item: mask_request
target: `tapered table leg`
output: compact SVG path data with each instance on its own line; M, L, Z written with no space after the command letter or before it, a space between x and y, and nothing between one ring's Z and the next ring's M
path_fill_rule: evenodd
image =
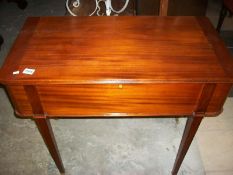
M65 171L61 158L59 152L55 139L52 129L49 119L48 119L43 116L41 117L35 117L35 122L40 132L42 137L43 137L45 144L46 144L49 151L52 157L55 162L56 165L60 172L60 173L64 173Z
M199 126L203 118L204 117L190 117L189 119L188 117L186 124L182 138L177 155L173 168L172 173L172 175L176 175L177 174L183 160L187 152L192 141Z

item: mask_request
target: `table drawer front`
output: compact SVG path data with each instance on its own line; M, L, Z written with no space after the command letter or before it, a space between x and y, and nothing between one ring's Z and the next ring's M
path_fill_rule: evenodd
M15 110L16 110L16 113L21 116L32 116L33 112L32 108L25 91L24 86L12 85L10 86L6 86L7 91Z
M158 115L191 114L195 109L202 88L202 84L128 84L107 84L103 85L65 85L43 86L37 86L38 93L44 110L48 115L55 116L95 116L135 116Z
M232 84L231 84L220 83L216 85L215 91L209 103L207 110L207 114L213 116L211 115L215 116L223 111L222 110L222 109L225 101L227 97L230 90L231 90Z

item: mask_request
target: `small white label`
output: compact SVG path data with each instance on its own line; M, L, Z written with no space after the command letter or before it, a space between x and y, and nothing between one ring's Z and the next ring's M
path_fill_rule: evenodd
M25 74L32 75L35 71L35 69L26 68L23 70L23 74Z
M14 70L13 75L16 75L20 73L19 71L15 71Z

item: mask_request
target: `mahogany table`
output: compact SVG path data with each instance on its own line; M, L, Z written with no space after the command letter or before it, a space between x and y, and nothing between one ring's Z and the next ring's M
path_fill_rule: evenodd
M221 113L223 105L233 82L233 59L215 30L207 18L203 17L29 17L14 44L0 72L0 81L6 88L17 115L27 118L33 118L57 166L61 173L65 172L59 153L49 120L53 118L72 118L125 117L187 117L187 122L172 172L176 175L203 117L216 116Z

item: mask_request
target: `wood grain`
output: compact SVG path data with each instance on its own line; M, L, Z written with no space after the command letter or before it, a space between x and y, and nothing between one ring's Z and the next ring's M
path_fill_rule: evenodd
M198 100L198 95L202 88L200 84L149 84L146 85L142 84L116 84L112 85L75 85L43 86L38 86L38 92L44 109L47 113L48 116L82 116L86 117L95 116L111 116L115 117L122 116L150 116L185 115L191 115L194 110Z
M199 17L40 17L36 18L29 18L26 22L0 72L0 82L5 85L17 114L21 116L28 116L34 118L37 125L60 172L64 172L64 170L48 118L59 117L69 118L92 117L179 117L186 115L190 117L187 122L182 140L172 174L177 174L180 166L201 121L204 116L218 115L221 111L225 100L233 82L233 62L231 56L207 18ZM33 68L36 72L32 75L26 75L22 73L25 68ZM16 75L11 74L17 70L21 72Z
M42 106L39 95L38 96L38 92L35 86L29 85L25 86L24 85L24 90L26 94L31 107L32 107L32 110L34 115L38 115L45 114L45 113Z
M17 113L22 116L30 116L34 114L35 106L32 102L41 103L40 113L51 117L72 116L76 117L105 116L153 116L190 115L194 112L204 112L207 116L219 114L233 81L232 67L233 63L228 51L207 18L199 17L38 17L27 20L1 70L0 81L6 85ZM209 103L205 112L200 106L207 104L201 100L202 86L207 86L210 82L216 87L208 98ZM35 68L35 73L31 75L22 74L22 69L27 68ZM32 94L28 92L24 87L33 87L34 90ZM20 71L20 75L11 75L16 70ZM209 96L204 92L203 96ZM210 92L208 87L206 92Z
M15 110L15 113L19 116L23 117L24 116L28 116L32 117L33 114L32 107L29 101L23 86L19 86L13 85L15 86L6 86L7 91L9 95L11 102L12 103Z
M177 84L166 83L164 84L128 84L82 85L54 85L50 86L46 85L39 85L35 88L38 90L38 97L33 95L28 96L23 86L6 86L17 114L22 117L29 117L39 113L32 110L37 105L32 105L29 99L30 97L37 101L40 101L44 112L41 114L45 114L49 117L103 117L101 116L110 117L160 117L164 116L164 117L177 115L177 116L191 115L195 112L201 112L200 108L196 108L202 104L201 95L203 92L203 84L196 83L192 84L177 83ZM226 99L228 93L231 87L231 84L223 84L225 83L217 85L208 104L208 107L205 113L202 113L206 116L215 116L222 112L222 107Z
M160 0L160 4L159 15L162 16L167 16L168 10L168 6L169 0Z
M179 148L174 165L172 171L171 175L177 175L178 172L184 158L189 148L196 133L201 122L203 118L203 117L191 117L187 119L184 131L181 142Z
M30 44L30 39L31 39L35 29L36 28L40 18L36 17L31 17L27 19L13 45L1 69L0 74L0 84L1 82L1 78L10 73L12 76L12 72L18 70L19 68L19 66L23 58L23 56L27 49ZM15 78L17 77L13 77L11 78Z
M227 48L224 42L219 36L217 32L213 27L209 20L206 18L197 17L199 23L206 37L212 45L213 47L213 49L216 55L219 60L219 64L221 64L223 69L225 70L226 76L233 77L233 58L231 52L230 54L230 50L226 49Z
M40 133L47 147L49 152L50 152L51 156L53 159L55 163L61 174L65 174L65 171L58 148L56 142L52 129L49 119L48 119L44 116L38 116L34 118L35 122Z
M23 53L17 56L9 56L0 76L0 81L9 84L83 84L140 83L177 82L197 82L201 83L208 82L226 82L230 83L233 79L231 74L227 71L225 67L231 68L232 64L228 65L224 64L225 61L230 62L230 58L225 47L220 50L224 58L215 51L217 46L210 38L202 25L207 25L209 31L213 27L201 22L205 18L185 17L40 17L34 30L31 30L27 21L26 25L33 34L26 37L27 42L23 41L16 42L18 50L28 48ZM11 75L17 69L21 71L27 67L36 69L35 73L31 76L20 73L19 75ZM219 37L215 34L211 34L216 38L215 41L220 42ZM19 38L25 38L24 33L19 34ZM13 62L17 59L22 61Z

